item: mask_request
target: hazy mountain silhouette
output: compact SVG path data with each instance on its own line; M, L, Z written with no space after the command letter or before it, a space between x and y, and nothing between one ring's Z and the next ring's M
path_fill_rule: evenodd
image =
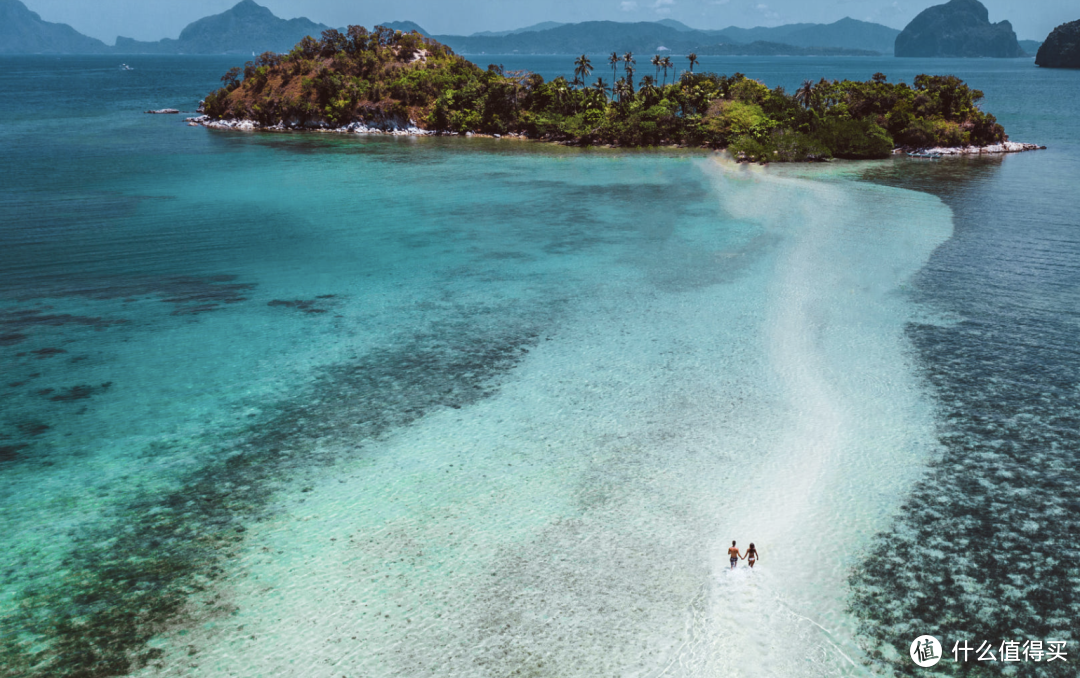
M287 52L306 36L318 37L328 26L313 22L304 17L286 20L276 17L269 9L259 5L252 0L243 0L226 12L200 19L190 24L182 30L178 39L166 39L154 42L142 42L118 36L115 51L123 53L212 54L238 53Z
M399 30L405 33L414 31L422 35L427 36L430 34L421 27L421 26L411 21L396 21L379 24L385 27L395 30Z
M67 24L44 22L38 14L30 10L20 0L0 0L0 53L8 54L61 53L103 53L109 51L109 47L99 40L83 35Z
M471 36L480 37L499 37L524 33L541 31L559 27L567 24L557 22L547 21L516 29L504 31L484 31L471 34Z
M696 50L699 54L812 55L890 52L898 31L881 25L846 18L831 24L793 24L769 28L698 30L674 20L628 23L597 21L569 24L546 22L509 31L477 33L469 36L432 36L462 54L606 54L613 51L638 53L685 54ZM0 53L104 53L205 54L287 52L305 36L319 37L328 26L302 18L283 20L253 0L243 0L225 12L200 19L184 27L178 38L144 42L118 36L115 48L79 33L68 25L45 22L18 0L0 0ZM398 30L428 34L417 22L397 21L382 25Z
M890 53L898 31L881 25L846 18L832 24L794 24L772 28L697 30L673 20L628 23L597 21L560 25L544 30L525 29L501 34L484 33L467 36L440 35L435 38L462 54L594 54L618 52L685 54L692 51L702 54L843 54L858 50L880 53Z

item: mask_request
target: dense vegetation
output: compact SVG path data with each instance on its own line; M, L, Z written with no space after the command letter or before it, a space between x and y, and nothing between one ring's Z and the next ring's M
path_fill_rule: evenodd
M557 78L547 83L538 73L507 72L495 64L484 70L420 34L350 26L346 33L325 30L320 41L307 37L286 55L267 53L222 77L225 86L206 97L205 112L214 119L252 119L264 126L300 127L315 122L341 127L351 122L394 119L442 133L522 134L531 138L587 145L641 146L671 144L729 148L735 155L750 160L800 161L832 157L867 158L887 156L894 147L985 145L1007 139L994 117L976 107L983 95L953 76L917 75L912 86L889 83L880 72L869 81L807 81L792 95L743 76L693 72L697 56L688 55L690 70L668 82L671 57L652 57L654 72L634 81L638 66L633 54L612 54L606 64L611 70L611 84L601 76L591 85L585 84L595 68L584 54L575 61L575 79Z

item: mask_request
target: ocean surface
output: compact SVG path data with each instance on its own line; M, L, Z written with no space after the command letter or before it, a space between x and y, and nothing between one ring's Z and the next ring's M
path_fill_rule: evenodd
M907 647L922 633L939 636L947 656L935 670L948 674L973 667L952 661L953 642L1065 641L1074 653L1080 636L1080 350L1080 85L1080 72L1040 70L1029 60L919 60L883 58L703 58L698 70L740 72L792 90L805 79L954 73L986 93L985 103L1015 140L1045 144L1048 150L1003 157L746 167L705 151L578 150L520 141L229 133L185 126L182 116L147 116L142 111L172 106L190 113L235 60L229 57L130 57L124 72L115 57L0 57L0 376L0 676L885 676L914 674ZM981 662L989 674L1074 676L1071 662ZM551 77L573 71L568 57L476 57ZM761 551L758 567L728 569L730 541Z

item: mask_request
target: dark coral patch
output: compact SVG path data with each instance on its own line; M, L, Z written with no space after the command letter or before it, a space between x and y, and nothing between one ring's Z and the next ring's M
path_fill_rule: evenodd
M307 314L318 314L327 313L328 309L318 307L319 302L336 298L338 296L333 294L318 295L315 299L307 300L273 300L268 302L268 306L275 307L282 307L295 309Z
M57 284L41 289L31 296L22 297L27 299L50 297L80 297L98 300L119 299L129 303L139 298L158 297L162 302L176 306L177 315L190 315L215 310L222 304L233 304L248 300L247 294L256 286L251 283L238 283L234 275L214 275L210 276L174 276L151 278L120 278L96 281L81 280L76 284ZM97 318L92 320L112 324L126 321L107 321ZM0 329L4 324L4 316L0 313ZM70 318L75 316L52 316L57 319Z
M268 306L275 307L283 307L303 309L310 307L315 301L293 300L289 301L285 300L273 300L268 302Z
M61 354L67 353L67 351L63 349L50 347L29 351L38 356L38 359L42 359Z
M23 341L27 338L26 334L15 332L0 334L0 346L9 346L14 345Z
M32 436L37 436L42 434L50 429L50 426L42 422L36 421L31 421L27 422L24 422L17 425L18 430L25 435Z
M15 461L19 456L19 452L27 447L27 444L15 444L13 445L0 445L0 462L8 462Z
M129 322L122 319L108 319L96 317L49 313L50 307L0 311L0 346L11 346L25 341L29 336L29 332L38 327L56 327L68 325L79 325L99 329ZM66 352L61 348L42 348L30 352L42 358Z
M178 316L195 315L212 311L219 309L221 306L218 304L196 304L198 305L178 306L172 311L170 315Z
M21 330L38 326L50 326L54 327L72 324L102 328L114 325L127 323L129 321L122 319L107 319L99 317L81 316L69 314L61 314L45 313L52 307L41 307L43 308L23 309L0 312L0 326L8 330Z
M99 386L85 385L76 385L63 390L50 398L51 401L60 402L69 402L86 399L106 391L112 386L112 382L106 382Z

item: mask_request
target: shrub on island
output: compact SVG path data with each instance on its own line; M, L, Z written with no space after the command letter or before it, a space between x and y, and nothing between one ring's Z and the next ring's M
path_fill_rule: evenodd
M610 84L599 78L592 86L584 83L594 68L585 54L577 59L573 81L560 77L548 82L537 74L492 65L483 70L431 38L378 27L371 31L351 25L345 33L328 29L319 40L307 37L286 55L267 53L222 77L223 87L207 96L203 109L210 118L251 120L263 127L300 128L312 123L341 127L349 124L393 121L438 133L519 134L531 138L580 145L646 146L669 145L728 147L737 157L758 162L887 157L895 146L984 146L1008 139L999 123L977 106L983 95L954 76L917 75L912 85L891 83L879 72L869 81L807 81L792 95L737 73L731 76L689 71L667 83L667 62L653 60L657 76L645 75L635 84L633 54L623 57L625 75ZM665 72L662 84L656 84L661 66Z

